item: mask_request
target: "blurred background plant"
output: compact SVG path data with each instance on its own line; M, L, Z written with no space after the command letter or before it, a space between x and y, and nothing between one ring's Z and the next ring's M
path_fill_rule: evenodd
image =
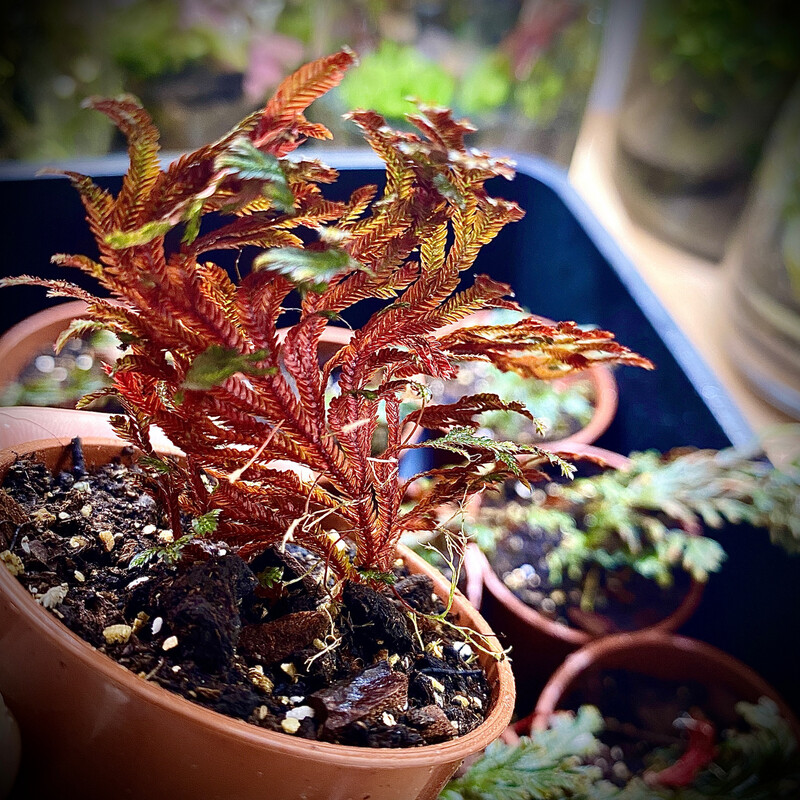
M306 60L348 44L362 56L361 66L316 114L319 120L331 125L341 145L351 142L349 127L339 115L353 106L371 106L395 123L410 108L406 96L452 106L482 129L475 145L540 152L568 164L594 74L602 34L603 0L424 0L327 0L46 0L35 4L19 4L8 10L0 39L0 158L40 160L100 154L122 147L103 118L80 111L79 102L88 95L129 91L140 96L162 127L166 149L186 149L224 132L233 120L260 104L286 73Z
M745 0L648 0L636 54L629 78L627 94L618 117L615 180L630 216L665 240L712 260L722 259L729 236L746 200L747 188L767 133L800 68L796 5L787 0L756 4Z

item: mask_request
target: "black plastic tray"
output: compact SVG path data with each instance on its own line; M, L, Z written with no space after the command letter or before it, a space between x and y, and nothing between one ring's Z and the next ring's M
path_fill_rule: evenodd
M507 227L481 254L474 270L511 283L521 304L546 317L595 324L614 331L620 341L653 360L658 367L654 373L628 367L616 371L621 397L616 419L597 444L623 453L650 448L666 449L686 445L718 448L752 441L753 433L723 388L632 265L571 186L563 170L537 157L519 156L517 178L512 182L494 181L492 193L517 201L528 212L522 221ZM800 559L792 559L768 543L765 534L730 527L719 535L729 555L721 573L712 577L698 612L682 631L727 650L761 672L796 708L800 703L800 660L794 652L793 635L800 627ZM22 165L4 165L0 167L0 206L2 213L3 275L30 272L71 278L90 286L76 271L51 268L48 260L54 252L95 253L77 196L64 178L36 177L32 168ZM321 152L325 160L342 171L334 195L343 196L358 184L381 181L380 162L369 152ZM48 304L41 290L17 288L2 291L2 329ZM68 167L93 176L102 184L116 190L127 161L122 156L72 163Z

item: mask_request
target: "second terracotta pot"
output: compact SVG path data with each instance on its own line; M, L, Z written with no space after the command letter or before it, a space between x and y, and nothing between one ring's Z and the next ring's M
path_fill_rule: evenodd
M514 672L517 677L518 709L530 708L550 675L570 653L598 638L599 634L553 621L519 599L505 584L495 571L483 553L473 547L465 563L471 592L470 597L500 637L501 645L510 647ZM678 605L664 618L649 626L648 630L675 631L691 617L700 602L704 585L692 579L688 590ZM558 450L570 460L588 459L595 463L615 469L626 469L631 463L626 456L593 446L565 445ZM476 576L479 571L481 578L480 583Z

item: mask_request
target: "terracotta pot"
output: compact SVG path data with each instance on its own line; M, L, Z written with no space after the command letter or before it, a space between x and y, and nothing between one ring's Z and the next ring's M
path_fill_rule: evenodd
M16 777L19 765L21 750L20 732L16 721L6 706L1 694L0 696L0 800L8 797Z
M37 442L66 445L75 437L77 430L82 437L115 439L116 435L110 423L111 414L101 412L31 406L14 406L0 409L0 450L12 450L23 444L28 447ZM153 425L151 429L151 440L156 449L179 452L159 429Z
M599 634L554 622L523 602L509 590L491 566L485 555L476 548L464 565L472 574L468 579L474 585L474 572L482 570L483 590L479 609L499 635L501 646L512 648L511 655L517 682L518 703L521 708L530 707L541 688L552 672L570 653L598 638ZM675 631L690 618L699 604L705 584L692 580L688 591L679 604L668 616L651 626L646 630ZM588 445L573 445L560 446L559 451L568 457L583 457L615 469L626 469L630 460L621 454Z
M39 352L54 344L61 332L65 330L73 320L85 315L87 304L82 301L72 301L53 306L29 316L11 328L0 337L0 393L17 379L23 370Z
M762 695L775 701L782 715L791 726L795 736L800 742L800 722L773 687L746 665L724 652L708 644L693 639L659 631L649 631L609 636L586 645L568 657L547 682L532 713L514 725L516 733L527 733L532 728L540 730L546 728L554 711L565 709L570 694L592 675L606 669L631 671L662 680L695 681L709 687L709 703L722 703L731 696L739 700L755 703Z
M562 378L554 379L553 384L566 387L587 379L591 382L594 401L592 417L586 425L574 433L561 439L541 442L549 449L556 449L566 446L592 444L608 429L616 414L618 406L618 387L612 369L604 365L598 364L583 371L572 373ZM441 328L440 334L461 327L491 324L492 310L483 310L475 313L461 321ZM546 324L556 324L553 320L533 313L532 317Z
M32 599L26 587L4 569L0 569L0 689L21 727L23 747L19 797L64 796L64 787L80 787L75 796L83 798L169 798L240 800L274 797L283 800L342 800L353 798L377 800L433 800L464 758L483 749L501 734L511 717L514 701L513 679L508 661L480 655L492 686L492 703L486 721L471 733L450 742L390 752L297 739L212 712L166 690L141 679L82 641ZM59 441L15 447L16 452L0 451L0 476L19 453L34 452L53 470L68 460L68 449ZM120 440L84 437L84 451L88 465L102 463L120 452ZM491 633L485 622L459 593L453 609L458 621L484 633ZM447 597L447 581L405 548L400 553L412 571L429 574L440 597Z

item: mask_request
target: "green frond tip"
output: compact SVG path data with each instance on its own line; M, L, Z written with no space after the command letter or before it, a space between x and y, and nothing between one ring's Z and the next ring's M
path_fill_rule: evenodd
M596 735L602 728L602 719L597 709L591 706L582 706L576 714L562 713L555 716L548 730L533 732L530 737L522 737L518 746L510 746L497 741L489 745L481 758L472 765L464 775L451 781L440 796L439 800L551 800L567 797L583 797L599 775L597 768L578 765L575 760L596 753L599 745Z
M232 175L242 180L254 180L266 182L261 192L269 198L278 210L288 213L293 210L295 199L279 160L271 154L263 152L256 147L249 138L243 136L234 140L215 160L216 170L226 170Z
M256 367L257 363L265 359L268 355L264 350L249 354L243 354L236 350L226 348L216 345L212 345L195 358L186 374L182 386L185 389L196 391L205 391L222 384L229 378L238 372L253 375L262 375L273 374L277 371L275 367L262 368Z
M192 532L181 537L173 542L168 543L150 548L135 554L129 563L129 568L132 569L145 566L149 563L156 560L161 561L167 565L173 565L180 561L184 549L193 539L197 537L196 533Z
M205 537L217 530L221 509L213 509L207 513L193 519L191 523L192 529L196 536Z
M65 330L60 333L54 345L54 351L59 354L68 340L75 337L80 337L87 332L100 330L104 329L104 324L95 320L83 319L73 319Z
M146 244L166 234L174 227L174 223L169 220L155 220L130 231L117 230L107 234L104 239L105 243L114 249L119 250Z
M285 276L301 289L320 292L325 290L332 279L341 273L359 270L367 271L366 267L358 263L343 249L332 247L322 250L309 250L292 247L278 247L266 251L254 259L253 270L268 270Z
M523 477L523 471L516 457L522 455L531 455L545 459L552 465L558 467L564 477L572 477L576 467L559 456L535 446L519 444L509 441L497 441L489 437L476 434L470 427L454 427L444 435L432 440L426 440L422 446L447 450L469 458L470 452L475 450L490 454L495 460L504 464L515 476Z
M367 568L358 567L357 570L363 580L368 582L381 583L387 585L391 585L395 583L395 577L393 573L389 572L383 572L378 570Z

